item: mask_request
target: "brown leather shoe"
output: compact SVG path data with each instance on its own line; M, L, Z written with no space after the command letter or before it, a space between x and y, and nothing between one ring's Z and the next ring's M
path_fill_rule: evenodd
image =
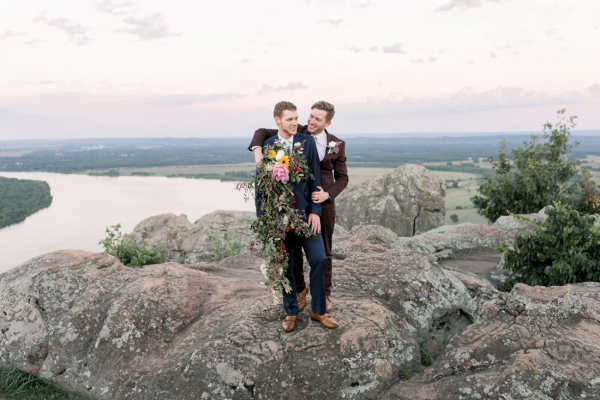
M326 296L326 312L330 312L332 310L333 306L332 302L330 301L330 297L328 296Z
M298 308L298 312L302 312L304 310L306 303L306 297L309 292L309 287L307 286L306 285L305 289L297 294Z
M295 326L296 316L287 316L284 320L282 324L282 327L284 331L289 332L293 331L295 328Z
M311 319L321 322L322 325L330 329L334 329L338 327L339 325L338 323L326 314L321 315L315 314L315 313L311 311L310 314Z

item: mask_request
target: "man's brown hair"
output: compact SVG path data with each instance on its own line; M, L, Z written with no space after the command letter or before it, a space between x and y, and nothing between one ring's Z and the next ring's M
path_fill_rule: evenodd
M326 122L330 122L333 118L335 114L335 110L334 106L330 103L323 101L318 101L312 105L311 110L316 108L317 109L322 110L327 112L326 118Z
M275 105L273 113L274 117L276 117L281 118L285 110L296 111L297 109L295 105L293 103L285 101L281 101Z

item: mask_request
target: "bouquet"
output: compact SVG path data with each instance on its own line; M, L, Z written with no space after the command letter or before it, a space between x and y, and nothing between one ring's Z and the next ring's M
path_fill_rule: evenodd
M251 183L239 183L236 188L245 190L245 196L246 202L255 192L261 199L261 206L262 216L253 223L252 228L257 237L253 240L250 246L251 251L256 246L257 251L267 260L261 267L263 277L262 281L267 287L273 296L274 302L278 302L284 290L289 294L292 290L289 281L286 276L288 265L288 258L284 244L285 235L289 232L293 232L297 235L307 238L314 236L307 222L305 212L295 208L294 184L301 181L314 178L302 152L305 141L296 143L291 150L278 140L271 146L264 147L262 161L257 171L255 182Z

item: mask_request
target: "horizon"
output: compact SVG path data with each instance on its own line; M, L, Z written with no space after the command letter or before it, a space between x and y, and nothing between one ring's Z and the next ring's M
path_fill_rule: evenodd
M452 135L473 132L537 132L545 121L554 121L557 109L567 108L567 115L576 115L579 130L600 130L600 81L596 67L600 58L600 41L589 40L600 33L600 1L580 0L574 5L556 0L433 0L418 3L393 0L309 0L283 6L275 0L233 1L231 7L179 0L173 2L114 0L49 2L36 0L0 5L0 52L6 59L0 79L0 140L128 137L245 137L261 126L273 126L272 109L276 101L289 100L297 104L301 122L305 122L311 105L322 98L337 106L331 131L351 135L366 133L428 135L438 132Z

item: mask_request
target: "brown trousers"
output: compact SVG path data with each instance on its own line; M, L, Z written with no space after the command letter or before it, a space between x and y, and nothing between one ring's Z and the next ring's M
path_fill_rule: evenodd
M335 222L335 208L327 208L323 207L321 217L321 231L327 259L326 264L325 295L330 296L331 294L332 280L332 259L331 254L332 238ZM297 292L303 291L306 287L306 283L304 279L304 271L303 267L304 261L302 246L294 246L294 272Z

